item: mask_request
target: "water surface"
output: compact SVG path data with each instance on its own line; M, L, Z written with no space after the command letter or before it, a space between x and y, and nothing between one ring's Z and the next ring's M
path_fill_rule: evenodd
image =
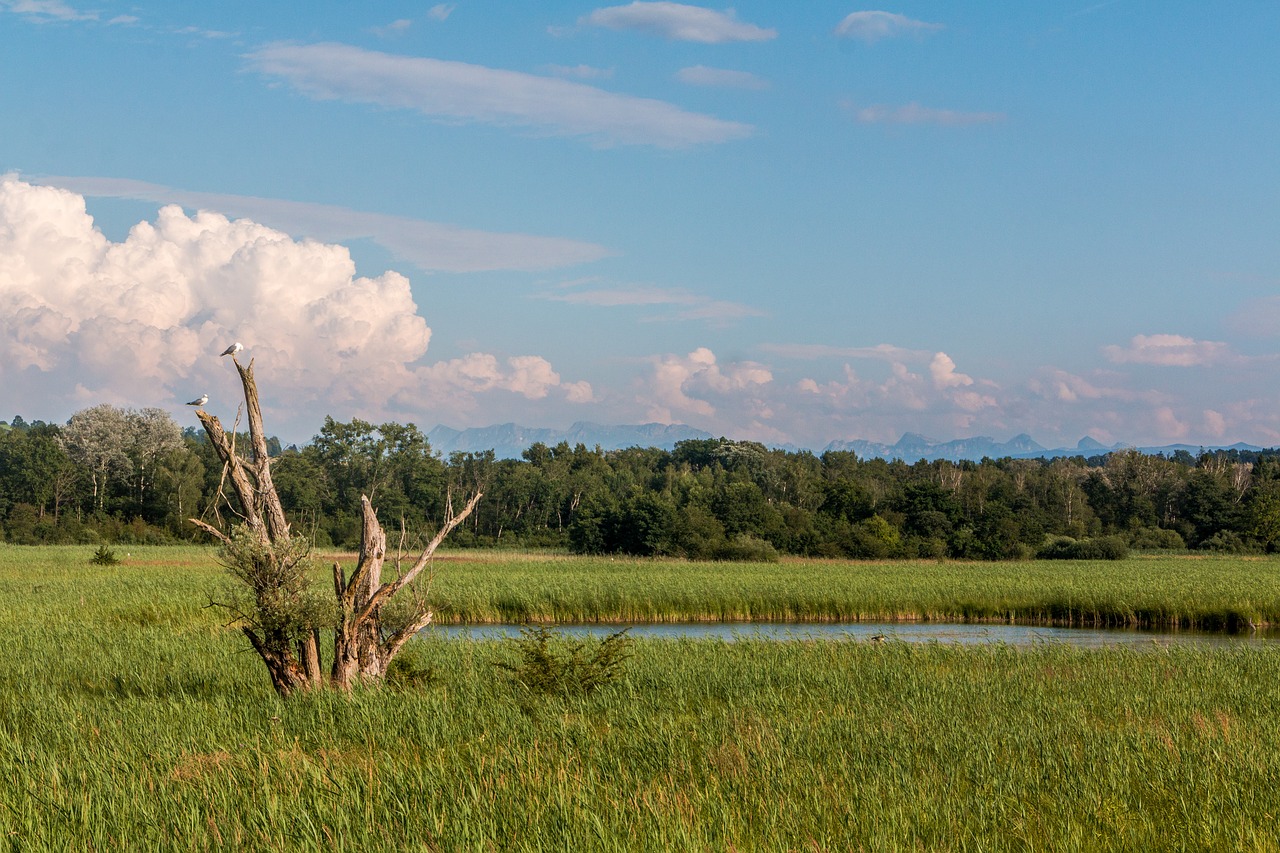
M1116 628L1103 629L1050 627L1003 624L960 624L935 622L891 623L719 623L715 622L669 623L631 624L568 624L551 626L558 632L569 636L602 638L625 628L631 637L676 638L712 638L727 641L741 639L794 640L839 640L871 642L939 643L965 645L1001 643L1014 646L1030 646L1042 643L1057 643L1086 648L1109 647L1152 647L1176 645L1231 646L1252 645L1269 645L1280 639L1275 632L1255 632L1232 634L1191 631L1163 631ZM496 639L518 637L523 626L503 624L476 626L432 626L424 632L429 635L471 639Z

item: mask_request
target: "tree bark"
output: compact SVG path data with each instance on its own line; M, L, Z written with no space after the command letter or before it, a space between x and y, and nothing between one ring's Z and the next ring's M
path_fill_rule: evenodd
M349 578L337 562L333 567L333 587L339 613L334 625L334 656L327 679L322 669L319 625L279 627L272 608L283 587L251 587L256 611L247 615L242 630L270 673L274 689L283 697L324 686L350 690L357 682L382 680L392 659L411 638L430 623L434 614L420 597L405 623L387 637L382 622L382 608L392 597L419 578L448 534L474 511L482 495L478 486L455 513L451 494L446 500L445 522L406 572L396 559L397 578L385 583L382 578L386 554L386 536L368 496L361 495L362 535L358 561ZM252 361L245 367L232 354L244 391L252 457L248 461L237 452L234 433L229 438L217 417L199 408L196 413L221 461L240 504L243 522L261 548L240 556L267 578L285 577L298 563L299 552L271 476L270 462ZM189 519L232 551L238 546L234 534L198 519Z

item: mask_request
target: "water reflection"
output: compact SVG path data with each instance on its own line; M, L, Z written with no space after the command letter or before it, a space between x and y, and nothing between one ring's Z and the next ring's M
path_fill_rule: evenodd
M1233 646L1270 644L1279 638L1273 631L1230 634L1189 631L1174 632L1128 629L1066 628L1001 624L894 623L649 623L629 625L571 624L554 626L558 632L571 636L600 638L629 627L629 636L661 638L712 638L727 641L742 639L793 640L846 640L866 642L895 641L917 643L933 642L962 645L1003 643L1014 646L1030 646L1042 643L1056 643L1087 648L1114 647L1145 647L1178 645ZM481 626L433 626L425 631L425 635L470 639L498 639L520 636L521 625L485 625Z

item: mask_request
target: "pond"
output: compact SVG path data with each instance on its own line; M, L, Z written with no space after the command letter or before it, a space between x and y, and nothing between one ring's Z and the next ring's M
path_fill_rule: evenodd
M593 624L554 624L555 630L568 636L601 638L626 628L631 637L716 639L726 641L741 639L794 640L842 640L864 642L883 642L939 643L965 645L1002 643L1013 646L1030 646L1043 643L1057 643L1079 647L1154 647L1176 645L1230 646L1270 645L1280 639L1280 632L1259 631L1234 634L1188 631L1161 631L1115 628L1111 629L1073 628L1004 624L920 622L874 623L736 623L699 622L695 623ZM519 636L523 625L432 626L424 631L426 635L471 639L499 639Z

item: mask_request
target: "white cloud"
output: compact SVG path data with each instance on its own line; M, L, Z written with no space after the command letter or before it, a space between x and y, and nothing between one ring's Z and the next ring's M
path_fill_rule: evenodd
M544 67L546 71L557 77L580 79L608 79L614 76L614 68L599 68L582 64L574 66L569 66L552 64Z
M972 377L957 372L955 363L946 353L937 352L932 359L929 366L929 370L935 388L949 388L973 385Z
M0 8L25 16L32 21L40 23L56 21L89 21L98 20L99 16L97 12L85 12L77 10L61 0L3 0L0 4Z
M749 72L709 67L702 65L681 68L674 77L679 81L691 85L710 87L733 88L751 90L761 90L768 89L770 85L766 80Z
M928 124L944 126L962 126L997 123L1005 120L1007 115L997 112L966 112L926 107L914 102L895 107L884 105L873 105L860 108L847 102L843 105L860 123L875 124L904 124L909 125Z
M436 365L421 365L432 333L412 297L408 280L394 271L373 278L358 276L348 251L342 246L302 240L249 220L231 220L210 211L189 216L176 206L163 207L154 222L138 222L122 243L110 242L94 225L81 196L59 188L33 186L8 175L0 180L0 381L11 405L46 412L100 402L175 408L201 393L210 393L212 410L232 417L238 392L234 371L217 355L231 340L242 340L265 388L264 405L274 412L273 426L313 429L321 415L375 417L420 411L427 399L435 410L457 411L475 403L476 394L499 389L531 401L546 398L560 386L560 375L539 355L513 356L500 364L495 356L480 353ZM591 399L590 386L572 382L560 395L573 403Z
M445 4L441 3L433 6L427 11L427 17L433 20L440 21L445 21L452 13L456 8L456 4Z
M648 408L646 415L650 420L667 423L683 418L710 419L716 415L715 399L751 394L772 381L772 374L767 367L753 362L743 362L720 365L711 349L701 347L685 356L670 354L655 357L651 360L652 371L645 381L639 401Z
M701 320L721 324L750 317L766 316L765 312L747 305L715 299L681 290L641 285L617 286L578 290L563 289L542 294L542 298L565 303L603 307L642 307L673 306L677 310L645 318L652 321ZM580 281L561 286L565 288L585 282Z
M275 43L247 55L250 67L268 76L282 78L308 97L377 104L382 107L412 109L439 120L481 123L529 128L550 135L586 138L599 145L650 145L662 148L681 148L701 144L721 143L750 136L754 130L750 125L686 111L662 101L617 94L571 81L446 60L398 56L335 43L304 45Z
M344 241L367 238L425 271L468 272L495 270L543 270L594 261L609 255L610 251L599 245L562 238L473 230L447 224L359 211L333 206L247 196L185 191L138 181L104 178L47 177L41 182L63 187L87 196L139 199L165 204L174 203L195 209L215 209L231 215L248 217L286 231L325 241Z
M1225 342L1201 341L1178 335L1164 334L1134 336L1127 348L1112 345L1103 347L1103 352L1109 360L1115 363L1130 363L1163 366L1204 366L1237 360Z
M840 347L818 344L777 344L767 343L761 345L760 349L788 358L807 360L836 359L871 359L885 361L920 362L928 360L932 354L929 350L911 350L889 344L881 344L870 347Z
M920 35L942 29L944 25L915 20L899 14L882 11L856 11L846 16L835 28L835 34L839 37L857 39L869 44L882 39L902 35Z
M697 6L671 2L641 2L637 1L627 5L601 8L580 19L580 24L619 30L633 30L675 40L714 44L732 42L771 40L777 36L777 31L738 21L732 8L722 12Z

